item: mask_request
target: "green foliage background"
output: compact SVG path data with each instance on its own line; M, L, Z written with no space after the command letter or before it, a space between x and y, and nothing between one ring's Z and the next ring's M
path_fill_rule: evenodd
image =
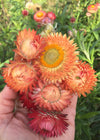
M68 31L73 29L73 28L77 30L77 35L74 35L74 42L77 43L80 52L79 57L82 61L86 61L87 62L95 69L98 80L97 85L89 96L88 94L86 99L82 97L78 100L76 118L76 125L75 140L99 140L100 138L100 10L90 18L86 16L87 9L87 5L94 4L98 1L94 0L61 0L38 0L38 3L42 5L42 8L46 11L53 11L56 15L57 17L55 22L54 25L56 29L56 32L62 32L62 34L67 34L68 36ZM25 9L25 3L29 1L27 0L0 0L0 90L2 90L5 84L2 75L2 68L4 65L4 63L9 63L9 59L13 59L14 54L12 50L15 46L14 41L16 40L16 36L19 31L24 29L25 28L29 28L37 30L38 33L42 31L37 29L37 24L33 19L33 11L30 11L29 16L23 17L22 12L23 9ZM76 20L74 24L70 23L70 17L72 17L73 15L76 19ZM31 0L35 3L37 3L37 0ZM86 33L85 35L83 34L86 29ZM81 29L84 29L82 32Z

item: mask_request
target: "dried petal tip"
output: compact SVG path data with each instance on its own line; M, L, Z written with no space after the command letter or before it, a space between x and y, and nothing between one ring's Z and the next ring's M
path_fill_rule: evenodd
M48 137L56 137L61 135L66 132L64 131L67 130L68 124L66 121L67 120L66 118L66 114L59 113L53 112L47 112L36 110L33 111L33 112L29 114L29 118L33 119L30 122L30 126L33 130L34 131L39 134L45 137L45 136Z

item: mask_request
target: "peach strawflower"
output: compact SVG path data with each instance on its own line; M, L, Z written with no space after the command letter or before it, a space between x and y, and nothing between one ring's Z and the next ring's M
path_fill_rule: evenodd
M90 17L92 14L88 12L86 14L87 17Z
M44 47L44 50L42 54L41 52L40 58L40 62L39 60L38 64L41 70L42 76L43 81L48 82L56 83L57 81L60 82L64 79L65 79L68 74L73 68L76 64L76 60L78 60L77 53L76 54L76 49L77 49L75 44L73 44L73 40L70 40L70 38L67 38L65 34L64 36L60 33L55 33L51 35L49 35L46 37L44 37L46 44Z
M54 84L50 84L46 85L42 83L39 82L39 87L36 89L35 87L35 92L33 91L34 94L33 95L32 99L34 103L35 106L40 106L38 107L43 108L49 110L53 111L51 110L61 111L65 108L70 104L70 100L72 97L72 93L71 95L70 91L62 89L60 89L60 85L58 86Z
M46 16L46 12L41 10L39 11L37 11L34 15L33 17L36 22L41 22Z
M90 13L96 13L98 9L97 5L90 5L87 7L87 11Z
M11 64L6 64L6 66L3 70L3 76L7 85L17 92L19 91L22 92L26 92L32 89L33 88L31 87L36 85L36 80L38 80L38 74L40 74L39 72L39 68L38 70L37 66L33 65L31 65L28 63L13 61L11 61Z
M27 2L25 6L28 10L29 10L33 9L34 5L33 2Z
M67 130L68 124L66 121L67 120L66 118L66 114L63 114L59 112L60 113L56 112L49 112L41 110L32 110L32 114L31 112L28 116L29 116L29 119L31 119L30 124L30 126L33 130L34 131L41 135L45 137L45 136L48 137L56 137L61 135L66 132L64 131Z
M34 13L35 12L42 10L42 9L41 5L37 4L34 4L33 9Z
M42 37L40 35L36 35L36 31L34 30L31 31L30 29L26 30L28 29L23 29L25 30L20 31L17 37L17 41L16 39L15 43L17 47L17 49L14 49L14 52L18 54L25 59L29 60L27 61L34 59L38 57L41 52L41 48L43 47L42 41Z
M66 81L66 84L69 88L70 89L75 93L77 93L80 98L81 94L85 97L86 97L86 94L85 93L89 94L91 91L92 89L93 91L93 87L96 86L96 81L97 81L94 69L91 68L89 64L87 64L84 62L79 61L79 63L78 63L76 68L74 69L72 73L70 73L70 74Z

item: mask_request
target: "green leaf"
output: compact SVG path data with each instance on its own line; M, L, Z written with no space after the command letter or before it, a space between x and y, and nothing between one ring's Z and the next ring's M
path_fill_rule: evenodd
M4 63L9 63L11 59L12 60L14 58L11 58L9 59L4 62L0 64L0 68L1 68L6 64Z
M82 119L89 119L99 114L100 114L100 111L94 111L96 112L91 112L84 114L79 117Z

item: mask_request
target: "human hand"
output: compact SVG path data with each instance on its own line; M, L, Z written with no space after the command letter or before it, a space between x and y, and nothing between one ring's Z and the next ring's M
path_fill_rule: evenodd
M20 104L17 104L17 106L15 110L16 111L13 111L15 107L17 97L17 93L13 93L15 92L8 87L6 85L5 87L1 93L0 94L0 140L2 139L3 140L43 140L43 137L33 133L29 127L28 126L28 120L26 116L27 112L24 107L23 109Z
M63 135L56 138L43 138L43 137L33 133L29 127L28 124L28 120L26 116L27 112L24 108L20 106L20 104L17 105L15 112L12 111L14 110L17 97L17 93L13 93L15 92L8 87L6 85L5 87L1 93L0 94L0 139L5 140L39 140L68 140L74 140L75 128L75 119L76 109L77 97L75 94L73 97L71 101L71 102L70 106L63 111L63 113L68 114L67 119L68 119L67 122L69 123L68 130L65 131L67 132L63 134Z

